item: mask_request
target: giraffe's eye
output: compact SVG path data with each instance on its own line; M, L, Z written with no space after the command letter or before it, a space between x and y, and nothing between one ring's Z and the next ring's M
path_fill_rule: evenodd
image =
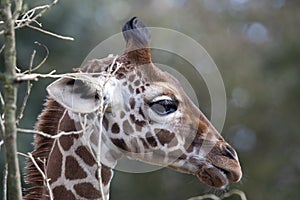
M178 106L178 101L175 100L169 97L164 97L158 97L153 100L149 105L151 109L159 115L164 116L172 113L176 111Z

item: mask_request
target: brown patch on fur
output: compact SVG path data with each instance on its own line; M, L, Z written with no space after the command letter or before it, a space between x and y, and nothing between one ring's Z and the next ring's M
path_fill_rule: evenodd
M133 82L135 78L135 75L133 74L129 76L128 80L131 82Z
M72 156L68 156L66 157L65 166L65 176L66 178L71 180L80 179L86 178L87 176L86 172L85 172L76 160Z
M101 167L101 176L103 185L106 186L110 181L113 175L113 173L112 169L102 164ZM97 169L95 175L96 179L98 179L98 171Z
M139 88L136 88L135 92L136 94L140 94L141 93Z
M144 118L145 118L145 116L140 106L139 110L139 114Z
M64 150L67 151L69 150L74 143L73 136L71 135L64 135L66 136L62 136L59 138L59 142Z
M159 141L162 145L167 144L168 144L174 139L175 135L175 134L166 130L160 129L156 129L154 130Z
M103 117L103 121L102 122L103 126L107 132L108 129L108 124L109 124L108 120L104 115Z
M111 138L112 143L123 150L128 150L128 148L124 140L122 139L115 138Z
M120 113L120 117L122 120L125 116L125 114L122 110Z
M92 155L87 149L85 146L79 146L75 151L75 152L87 165L92 166L96 163Z
M74 200L76 199L72 192L71 191L66 189L65 186L61 185L62 186L58 186L53 189L53 195L55 200Z
M147 132L146 134L146 138L147 142L151 145L149 146L156 147L157 147L157 142L155 138L154 138L150 132Z
M57 142L55 142L54 148L53 148L49 157L49 161L50 160L52 161L47 164L47 176L50 177L51 177L50 183L52 183L56 181L61 175L62 168L61 170L62 162L62 157L63 157L59 149Z
M36 126L36 130L44 132L51 135L56 135L58 131L58 125L60 120L64 113L64 109L62 106L52 99L50 99L45 103L46 107L42 113L39 117L39 121ZM28 193L23 199L41 199L43 192L43 182L44 184L43 178L39 171L35 167L31 160L27 160L26 172L27 174L25 178L26 183L34 186L27 189ZM41 160L47 160L53 144L54 139L47 138L40 135L35 135L35 139L33 145L34 143L35 148L32 154L40 168L43 170L45 166L42 162L37 159L38 158Z
M123 129L124 133L128 135L133 133L134 131L131 125L128 121L129 120L125 120L123 123Z
M74 190L75 188L76 193L82 197L90 199L97 199L101 197L101 194L99 190L95 189L91 183L79 183L74 185Z
M136 80L134 83L135 86L139 86L140 84L140 80Z

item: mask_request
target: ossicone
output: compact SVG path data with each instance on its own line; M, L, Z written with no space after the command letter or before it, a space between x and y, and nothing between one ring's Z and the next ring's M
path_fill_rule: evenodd
M134 17L125 23L122 29L123 36L125 40L126 44L125 54L127 54L128 58L137 62L138 63L142 64L151 63L151 58L149 46L150 40L150 34L145 24L141 21L136 18L138 17Z

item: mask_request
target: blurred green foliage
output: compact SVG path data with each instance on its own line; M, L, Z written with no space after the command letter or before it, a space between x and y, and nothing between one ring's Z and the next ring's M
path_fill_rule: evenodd
M48 47L50 51L49 59L38 72L45 73L55 69L60 73L71 71L73 67L78 67L87 55L99 42L120 31L123 24L130 17L137 16L149 26L171 28L186 34L198 41L208 52L216 63L222 75L226 89L228 102L226 122L222 134L238 151L244 173L244 177L240 183L230 185L230 188L237 188L245 192L249 199L261 200L270 199L274 200L291 199L298 199L300 195L300 137L299 133L300 123L300 25L300 2L295 0L226 0L222 1L214 0L189 1L185 0L158 0L98 1L62 0L40 20L45 29L76 38L73 42L60 40L29 29L17 30L18 67L24 70L28 67L31 53L35 48L37 52L36 63L44 57L46 51L41 47L35 45L33 41L38 41ZM211 189L198 181L196 177L178 173L168 169L142 174L131 174L116 172L112 183L111 194L111 199L134 200L143 198L144 200L161 199L167 200L184 199L210 192L221 194L222 192ZM42 110L46 94L45 87L53 80L47 79L35 83L25 112L25 116L20 126L26 128L33 128L38 115ZM210 112L210 99L205 83L200 81L196 89L201 110L209 116ZM184 62L170 56L154 51L153 60L170 66L175 65L184 70ZM27 152L32 150L33 135L18 134L18 146L20 152ZM19 104L24 97L25 85L20 85ZM0 169L3 169L4 159L4 148L0 153ZM43 1L30 1L28 7ZM21 169L24 170L24 159L20 158ZM1 55L1 72L3 69L3 56Z

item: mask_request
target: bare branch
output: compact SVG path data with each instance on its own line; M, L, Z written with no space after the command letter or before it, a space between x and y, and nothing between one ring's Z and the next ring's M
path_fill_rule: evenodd
M48 48L44 45L36 41L35 44L37 44L44 47L47 53L43 60L34 68L33 69L33 64L35 57L36 53L35 49L32 53L29 65L29 70L25 71L24 74L27 73L29 73L30 75L31 72L36 70L40 68L44 63L47 59L49 54L49 52ZM23 101L22 106L21 106L19 115L18 115L16 123L19 124L20 120L23 118L23 114L29 97L31 91L32 85L30 82L30 80L27 81L27 86L25 95Z
M79 75L89 75L89 76L93 75L97 75L105 77L111 77L112 75L105 72L93 73L75 73L57 74L53 74L57 71L55 70L54 70L47 74L42 74L36 73L28 74L18 73L16 78L15 81L18 82L27 81L29 80L38 81L38 78L61 78L63 77L73 79L78 79ZM1 79L1 75L0 77Z
M16 20L17 20L22 10L23 0L14 0L15 4L15 10L13 14L13 19Z
M25 26L32 29L33 29L48 35L55 37L60 39L73 41L74 39L75 38L60 35L55 33L53 33L49 31L45 30L41 28L36 27L29 24Z
M21 73L17 74L16 80L17 82L28 81L32 80L34 81L38 81L38 78L59 78L63 76L64 75L52 75L57 71L55 70L51 71L50 73L46 74L34 74L36 73L29 74L25 74Z
M33 22L37 22L38 19L44 15L46 11L47 11L56 4L57 4L58 0L54 0L52 3L40 6L37 6L29 10L24 14L20 20L16 20L16 29L22 28L32 23Z

